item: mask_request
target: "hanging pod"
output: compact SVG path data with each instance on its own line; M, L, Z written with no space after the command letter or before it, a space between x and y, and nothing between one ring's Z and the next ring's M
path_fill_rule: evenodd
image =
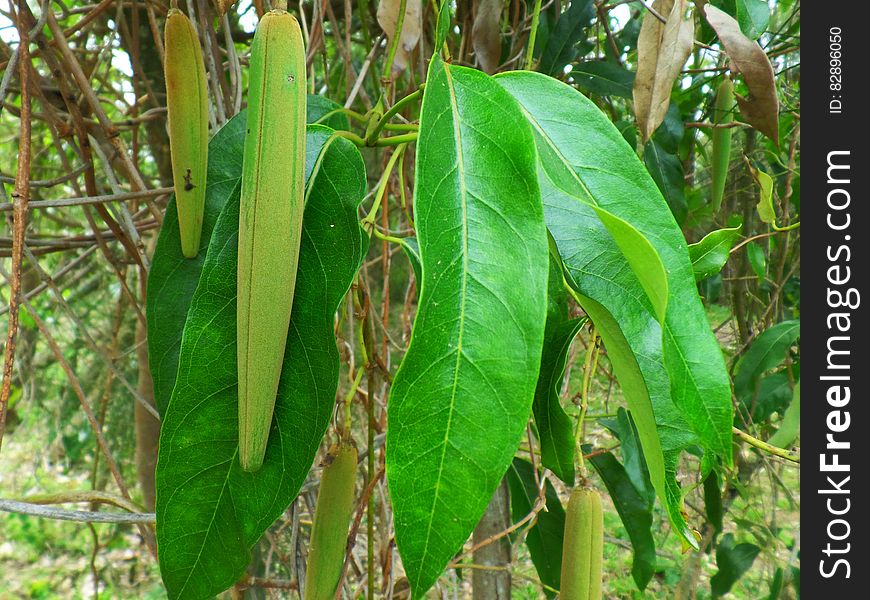
M720 210L723 198L729 168L732 133L732 127L714 127L712 131L712 151L711 164L712 198L711 202L714 216ZM717 90L713 112L713 125L727 125L733 122L733 111L735 106L734 89L730 78L724 77Z
M566 513L561 572L561 587L559 596L561 600L600 600L602 596L603 528L603 516L601 498L598 492L591 488L575 488L570 497Z
M250 60L246 139L244 148L238 245L237 298L237 346L240 464L247 471L256 471L262 465L269 435L293 304L304 204L306 92L305 54L301 31L297 20L285 10L277 9L265 14L258 25L253 42Z
M304 600L334 600L341 575L346 551L348 530L354 506L354 492L358 455L356 447L349 443L343 442L330 448L322 474L309 547L309 553L304 592Z
M197 36L192 24L186 15L175 7L168 11L165 29L165 58L164 69L166 88L170 151L182 250L184 257L193 258L198 254L200 242L205 201L208 154L208 106L205 68Z

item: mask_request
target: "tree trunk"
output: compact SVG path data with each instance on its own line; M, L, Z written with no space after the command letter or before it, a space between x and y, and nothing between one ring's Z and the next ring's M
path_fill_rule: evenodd
M493 570L476 568L472 570L473 600L508 600L511 596L511 574L509 569L511 562L511 545L509 536L505 536L474 551L473 560L475 565L500 568ZM473 543L476 545L498 534L511 526L510 501L507 480L503 478L484 514L473 533Z

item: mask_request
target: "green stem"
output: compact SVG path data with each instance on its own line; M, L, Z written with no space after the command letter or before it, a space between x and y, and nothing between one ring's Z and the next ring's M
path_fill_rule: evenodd
M397 161L404 152L407 146L406 144L401 144L393 153L388 162L379 182L372 207L368 214L361 223L366 230L373 230L376 217L383 199L386 194L386 190L388 182Z
M527 47L525 63L525 69L530 71L532 67L534 50L539 22L542 0L536 0L535 3L532 22Z
M371 131L366 140L368 144L373 144L382 130L390 119L409 104L417 100L423 94L423 85L420 88L402 98L383 114L377 126Z
M732 432L743 441L761 450L794 463L800 464L800 457L784 449L773 446L752 436L736 427L732 427Z
M391 40L384 66L382 77L385 81L389 81L391 73L392 66L398 46L401 40L405 14L407 6L407 0L400 0L399 9L397 17L395 32Z
M388 146L397 146L416 141L418 138L418 132L414 132L405 134L379 138L374 145L379 147Z

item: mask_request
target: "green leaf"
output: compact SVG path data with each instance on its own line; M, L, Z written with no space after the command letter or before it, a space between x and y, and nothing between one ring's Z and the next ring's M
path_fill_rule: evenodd
M512 72L495 78L518 99L533 127L540 156L539 179L547 223L560 251L571 284L578 293L580 302L600 330L638 429L653 483L677 530L689 545L695 542L680 513L681 495L674 475L679 452L700 440L709 451L731 464L731 407L730 386L721 353L698 297L686 243L667 206L647 172L607 118L582 94L555 80L534 73ZM667 303L663 326L657 317L662 302L649 299L656 255L667 270ZM641 244L633 248L599 217L606 213L621 219L649 244L643 265Z
M716 551L716 560L719 570L711 579L711 587L714 598L722 596L728 593L732 587L752 565L760 550L758 546L748 543L735 544L731 533L724 535Z
M703 482L705 512L708 520L713 527L716 534L721 533L723 526L723 510L721 486L721 478L716 470L711 470Z
M736 227L720 229L709 233L697 243L689 245L688 250L697 282L719 273L729 258L731 249L736 241L740 236L742 229L742 224Z
M219 214L227 201L239 195L245 130L244 110L228 122L214 135L209 144L209 161L206 196L200 252L195 259L185 258L181 252L177 215L174 196L170 199L155 249L149 274L146 301L146 319L148 334L149 364L154 386L154 394L158 411L162 414L168 404L175 382L183 330L192 297L199 281L209 241ZM324 126L308 129L306 152L306 179L310 173L324 143L331 134ZM309 123L317 112L308 112Z
M546 313L548 254L546 233L535 172L535 149L531 133L514 100L492 79L479 71L447 65L437 55L431 62L423 100L416 162L415 213L422 268L419 302L409 348L393 381L388 406L386 470L394 511L397 543L414 597L422 597L474 529L513 457L530 413L540 363Z
M755 242L750 242L747 246L747 254L750 265L753 271L759 279L763 281L765 278L767 266L767 259L763 249L760 245Z
M338 103L324 96L313 94L307 94L307 106L306 119L308 123L315 123L324 125L336 130L349 130L350 127L347 115L343 113L333 113L333 111L343 108Z
M742 32L750 39L758 39L767 29L770 18L770 8L766 0L736 0L736 17Z
M682 224L685 220L688 213L688 205L684 195L685 177L682 163L676 155L666 152L662 146L654 139L645 145L643 159L649 173L661 192L678 224Z
M146 302L146 319L148 335L149 364L154 388L154 396L158 410L162 414L167 406L175 381L183 329L191 299L198 283L212 231L220 213L227 201L239 194L243 145L245 134L245 118L238 114L216 133L209 142L209 158L206 195L200 251L195 258L189 259L182 255L177 213L174 196L170 199L155 249L148 278Z
M582 49L577 48L578 42L585 40L586 30L594 16L594 9L592 0L575 0L570 5L560 16L555 26L548 36L538 64L538 70L549 75L561 74L565 66L572 62Z
M783 361L785 354L800 336L800 320L787 320L779 323L762 332L752 343L735 367L734 387L735 395L740 399L751 399L756 387L759 377L765 372L777 367Z
M320 126L309 127L308 149L325 145L306 187L306 206L291 324L269 442L263 467L255 474L242 471L238 462L238 428L235 309L239 192L229 199L216 224L184 330L176 384L162 423L157 471L157 535L161 572L171 598L206 599L231 586L243 573L253 547L265 531L293 500L306 476L333 412L339 369L339 357L334 336L334 314L361 264L367 240L358 224L357 208L365 193L365 168L358 150L346 139L330 136L331 130ZM240 167L229 175L236 181L242 176ZM240 138L228 151L241 152Z
M610 451L590 457L590 461L603 480L630 539L634 553L632 568L632 575L639 590L644 590L655 572L656 564L655 542L652 533L652 503L642 496L634 486L626 470Z
M608 61L584 61L573 67L570 76L575 82L578 88L584 91L604 96L614 96L631 99L634 80L634 72L630 71Z
M545 482L545 491L546 511L542 511L537 514L534 526L529 529L525 539L533 563L541 583L558 590L561 582L561 569L565 513L555 489L548 478ZM538 496L533 467L528 461L515 457L507 474L509 485L513 523L517 523L528 515L537 503ZM545 590L547 597L552 598L555 593Z
M422 269L420 255L419 245L416 239L412 237L402 238L401 247L408 258L415 276L418 286L422 283Z
M651 482L648 467L641 446L637 428L630 414L622 406L617 409L617 419L600 419L600 423L612 431L620 441L620 450L623 460L623 465L630 480L640 496L645 499L651 508L655 499L655 490Z
M757 169L751 168L752 173L759 186L759 199L756 208L760 218L765 224L775 225L776 221L776 216L773 204L773 179L765 172Z
M786 448L790 447L798 435L800 428L800 382L798 381L793 391L793 398L785 412L782 421L778 430L769 438L768 443L774 446L782 448Z
M561 406L560 390L564 375L568 354L572 341L586 320L581 318L569 318L568 294L565 288L561 261L555 248L551 247L548 289L548 306L541 363L533 406L533 412L541 450L541 463L569 486L574 486L575 474L574 464L575 454L574 427L573 422Z

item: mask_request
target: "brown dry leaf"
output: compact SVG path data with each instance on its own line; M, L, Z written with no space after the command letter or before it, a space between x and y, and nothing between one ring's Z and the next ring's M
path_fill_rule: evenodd
M645 15L638 38L638 65L633 90L635 116L645 143L662 122L668 109L672 87L691 52L694 32L693 20L683 18L686 11L686 0L657 0L653 4L653 9L667 19L664 24L651 13Z
M749 90L749 99L736 94L740 111L749 124L778 144L778 116L779 106L775 82L773 66L763 49L754 41L748 38L741 32L738 22L729 15L711 4L707 4L704 8L707 20L718 36L735 70L741 73Z
M394 77L406 69L409 62L410 54L416 47L420 38L422 26L422 0L407 0L400 41L396 51L392 67L392 76ZM400 0L381 0L378 6L377 15L378 22L385 33L390 45L396 32L396 28L400 6Z
M482 70L489 74L494 73L500 64L502 46L501 42L500 19L504 6L505 0L474 0L473 6L474 14L474 21L472 31L472 44L479 64Z

